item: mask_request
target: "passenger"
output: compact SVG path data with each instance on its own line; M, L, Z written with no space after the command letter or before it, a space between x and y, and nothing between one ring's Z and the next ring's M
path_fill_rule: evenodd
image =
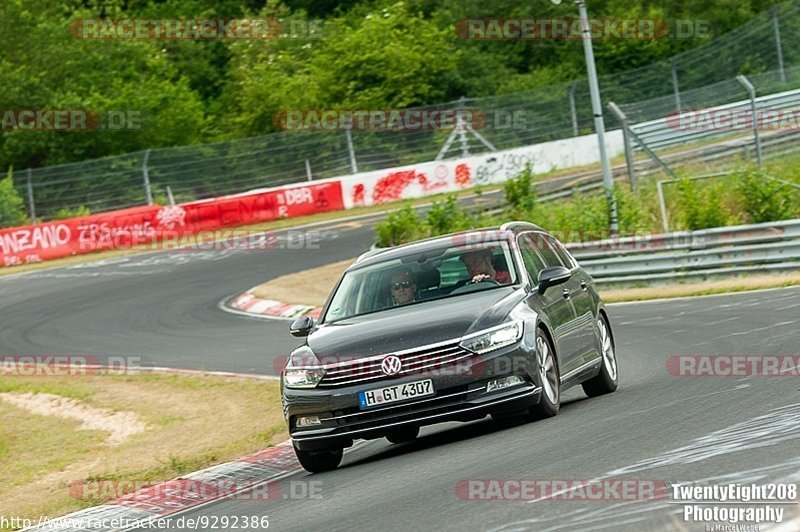
M493 280L500 284L508 284L512 281L508 271L495 269L492 262L492 253L487 248L466 253L459 258L465 264L470 276L470 282L475 283L487 280Z
M415 301L417 296L417 285L413 274L410 269L402 269L392 275L390 287L393 300L396 305L404 305Z

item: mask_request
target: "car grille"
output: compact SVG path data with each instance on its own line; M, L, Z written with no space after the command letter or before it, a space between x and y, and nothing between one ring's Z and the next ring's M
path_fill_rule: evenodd
M472 353L460 347L457 341L436 344L401 352L389 353L385 355L326 365L326 373L317 387L341 387L364 382L376 381L382 379L390 378L381 371L381 363L385 356L394 355L401 359L402 365L401 370L391 378L420 372L435 371L440 368L471 357Z

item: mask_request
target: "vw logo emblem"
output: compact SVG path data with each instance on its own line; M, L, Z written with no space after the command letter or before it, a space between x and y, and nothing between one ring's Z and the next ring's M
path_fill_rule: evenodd
M381 365L381 369L385 375L391 376L396 374L400 371L402 366L402 362L397 356L393 355L389 355L382 360Z

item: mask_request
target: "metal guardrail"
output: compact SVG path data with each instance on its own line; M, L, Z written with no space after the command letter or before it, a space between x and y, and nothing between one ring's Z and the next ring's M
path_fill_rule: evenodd
M703 128L681 127L679 115L675 114L671 116L632 125L631 129L652 149L662 149L684 144L701 141L708 138L720 135L720 129L712 127ZM762 113L769 111L796 111L800 106L800 89L763 96L755 98L757 112ZM749 111L751 106L750 100L743 98L742 100L729 104L710 107L702 110L703 113L716 114L723 112L729 112L741 115ZM730 130L733 135L749 136L753 133L749 127L738 131ZM746 95L743 89L741 94ZM639 145L633 148L640 149Z
M733 275L752 272L800 271L800 219L784 221L727 227L696 231L684 231L639 237L629 237L566 245L570 251L584 268L601 284L640 282Z

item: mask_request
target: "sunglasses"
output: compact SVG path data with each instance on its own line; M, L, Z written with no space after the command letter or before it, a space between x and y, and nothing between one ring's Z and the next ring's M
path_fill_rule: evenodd
M411 287L414 283L411 281L404 281L400 282L396 282L391 284L392 291L393 290L398 290L407 288Z

